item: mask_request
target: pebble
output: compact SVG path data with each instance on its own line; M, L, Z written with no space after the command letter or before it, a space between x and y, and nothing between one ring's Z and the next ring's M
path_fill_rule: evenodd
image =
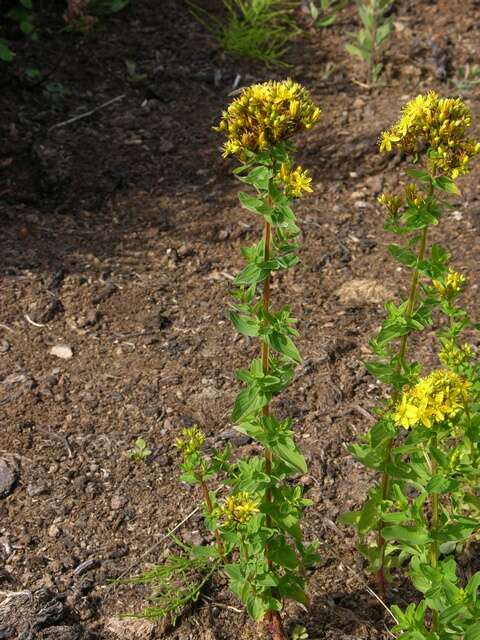
M11 493L18 478L18 471L17 467L8 465L6 461L0 458L0 498L8 496Z
M55 524L52 524L48 529L47 533L50 538L54 538L55 539L59 537L61 529L60 531L59 527Z
M8 341L6 340L1 340L0 343L0 353L7 353L10 349L10 345Z
M111 500L110 505L112 510L118 510L125 506L128 502L128 498L126 496L118 495L114 495Z
M31 497L35 497L43 494L47 492L48 491L47 486L43 483L39 483L37 484L33 483L29 483L26 488L27 495Z
M73 358L73 353L72 349L69 345L63 344L59 344L53 346L50 350L50 354L55 356L59 358L67 360Z
M130 618L129 619L117 618L112 617L106 620L106 628L113 636L117 640L152 640L155 626L152 622L146 620Z

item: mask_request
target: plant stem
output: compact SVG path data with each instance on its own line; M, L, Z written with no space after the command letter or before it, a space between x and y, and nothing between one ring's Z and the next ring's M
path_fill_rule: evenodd
M428 230L428 226L425 226L422 232L417 259L417 265L413 273L409 295L405 315L408 320L411 317L414 309L417 294L420 275L419 266L420 262L423 261L425 254ZM385 601L386 597L386 585L384 568L385 558L385 541L382 534L384 522L380 521L377 534L377 543L380 550L380 568L377 573L377 580L381 596ZM399 374L403 367L403 363L406 355L408 338L410 334L406 333L401 339L398 357L397 370ZM385 470L382 474L381 484L382 488L382 499L386 500L390 492L390 476ZM388 463L391 461L391 452L394 440L392 437L388 442L387 446L385 462ZM398 399L399 393L397 389L391 398L394 405Z
M273 640L287 640L283 628L280 616L278 612L271 611L264 617L272 636ZM272 232L271 224L265 221L264 228L264 262L268 261L270 257L270 252ZM269 312L270 302L270 295L271 275L270 272L264 282L262 301L263 308L265 312ZM261 353L263 373L267 375L269 367L269 346L263 341ZM265 472L270 478L272 471L273 456L271 449L265 448ZM272 492L269 486L266 492L266 498L267 502L272 502ZM270 410L269 403L263 409L263 415L268 417ZM267 516L266 521L267 527L271 525L271 518ZM267 560L270 567L271 561ZM266 550L268 553L268 546Z
M206 483L202 476L200 476L199 479L200 484L203 494L207 509L210 514L213 512L213 507L207 484ZM223 542L220 535L218 528L216 528L214 532L216 543L217 549L220 556L224 556L224 549Z
M265 221L264 232L264 261L268 261L270 257L271 233L271 224ZM270 294L271 274L269 273L264 283L262 302L263 308L265 312L269 312L270 300ZM267 343L263 342L261 351L263 374L268 373L269 363L269 347ZM266 448L265 453L266 471L267 475L270 475L272 470L272 452ZM263 416L269 416L269 403L263 409ZM267 499L270 503L272 499L271 491L270 487L267 491Z
M432 493L431 498L432 519L431 520L431 530L432 534L436 535L438 529L439 519L439 493ZM438 556L439 554L438 541L434 540L432 543L430 553L430 563L432 568L436 568L438 564ZM432 612L432 631L438 632L438 623L439 625L438 611L434 610ZM432 476L435 474L437 466L436 460L432 456L431 463L431 470ZM435 435L432 439L432 447L436 447L436 438Z

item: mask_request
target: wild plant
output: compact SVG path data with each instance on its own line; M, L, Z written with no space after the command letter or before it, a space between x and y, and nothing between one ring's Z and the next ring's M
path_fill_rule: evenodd
M152 450L148 446L145 440L141 437L136 439L133 447L128 452L131 459L135 462L141 462L145 460L152 454Z
M456 302L466 278L449 267L449 252L438 244L428 244L429 227L440 223L444 211L450 206L445 199L450 194L459 195L456 179L469 172L471 159L480 152L480 144L466 135L471 123L470 111L461 99L440 98L434 91L406 103L398 122L381 136L379 150L389 152L397 148L416 164L406 172L415 181L405 186L403 195L382 195L380 201L388 213L384 229L405 239L403 243L388 245L391 255L411 272L409 297L399 303L389 302L386 306L387 315L377 336L369 343L377 358L366 363L368 371L391 388L390 397L377 408L378 420L361 444L351 445L350 452L365 466L381 474L381 479L370 489L367 501L360 511L345 514L342 520L356 526L362 540L359 547L378 579L381 595L386 599L386 580L390 580L392 570L407 564L409 577L424 597L419 604L410 604L404 613L394 605L391 610L399 622L394 630L407 640L474 638L479 631L480 602L477 598L480 573L475 574L467 583L457 575L454 552L459 547L467 545L480 529L478 486L479 477L480 405L480 365L472 346L461 341L463 331L479 328ZM421 375L421 364L409 358L409 340L414 332L418 333L435 326L438 343L438 363L428 375Z
M292 206L293 200L312 190L310 174L292 160L293 145L290 140L296 134L310 129L320 118L320 109L315 106L306 90L296 83L288 81L253 85L244 89L223 114L216 130L226 136L222 155L236 157L241 165L233 171L237 178L249 188L249 192L241 191L239 197L242 207L260 217L263 223L263 237L252 246L241 249L246 265L235 278L230 318L237 331L244 336L258 339L260 352L248 369L240 369L236 373L243 386L234 403L232 418L237 430L253 440L262 452L233 460L231 449L205 451L205 434L196 426L184 429L175 444L182 455L182 481L199 486L203 499L205 524L216 540L213 546L190 547L189 555L219 564L229 579L231 591L241 600L251 618L265 623L275 640L285 640L280 613L286 598L308 605L304 581L305 569L317 560L316 543L303 542L300 523L303 509L311 503L302 496L302 488L295 483L295 475L307 473L306 460L295 444L292 419L272 413L272 400L293 381L295 368L302 360L292 338L298 335L294 327L296 322L288 307L274 308L272 302L272 278L296 265L299 230ZM214 478L220 485L217 492L209 488Z
M393 4L393 0L356 0L358 13L361 23L361 28L355 33L350 34L353 41L345 45L347 52L361 60L367 66L367 84L376 85L379 81L383 66L381 59L381 51L392 30L392 21L386 14Z
M38 39L38 31L35 23L33 9L33 4L32 0L16 0L8 7L0 10L0 19L4 19L15 22L22 34L34 40ZM6 38L0 37L0 61L7 62L11 62L15 55L10 46L9 42Z
M348 5L350 0L321 0L317 3L312 0L309 1L308 8L315 26L320 27L327 27L332 25L336 20L339 12Z
M211 32L221 48L230 54L258 60L270 65L286 66L283 57L287 53L291 39L300 32L293 18L294 3L283 0L222 0L226 10L226 18L218 19L197 5L190 3L195 17Z

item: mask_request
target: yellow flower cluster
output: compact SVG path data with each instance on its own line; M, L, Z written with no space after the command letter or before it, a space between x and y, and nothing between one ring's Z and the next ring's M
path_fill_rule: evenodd
M182 430L182 437L176 439L175 446L186 456L195 453L201 448L205 441L205 434L195 425L190 428L186 428Z
M425 148L435 152L436 157L430 160L435 170L454 179L460 175L468 173L470 159L480 152L480 143L466 136L466 131L471 125L471 116L469 108L460 98L441 98L436 92L432 91L427 94L419 95L404 106L400 119L395 123L393 127L382 134L379 144L381 151L391 151L393 147L397 147L408 155L415 156Z
M303 170L299 164L294 170L286 163L282 163L278 176L285 186L285 192L288 196L301 197L302 192L312 192L311 184L312 178L307 170Z
M388 214L393 217L397 217L399 211L403 205L403 200L400 196L383 193L378 198L379 204L383 206L386 210Z
M463 275L451 269L449 269L444 282L441 282L437 280L433 280L432 283L442 298L446 300L451 300L457 296L461 291L466 282L466 277Z
M438 355L440 360L445 366L456 367L472 360L473 356L473 348L468 342L460 346L456 344L453 340L448 340L443 343L443 346Z
M246 151L257 152L267 150L297 133L309 129L319 120L321 112L315 105L306 89L289 79L281 82L273 81L249 86L234 100L223 113L219 125L213 129L226 134L227 140L224 145L224 157L236 155L242 160L246 160Z
M404 392L394 415L394 419L397 424L405 428L413 427L420 424L427 428L431 428L436 423L440 423L453 417L459 412L467 398L467 393L470 383L453 372L446 370L437 370L419 381L416 385Z
M227 497L224 504L220 510L220 514L226 518L225 525L243 524L247 523L254 514L259 512L259 502L251 497L251 495L247 492L240 492L237 494Z

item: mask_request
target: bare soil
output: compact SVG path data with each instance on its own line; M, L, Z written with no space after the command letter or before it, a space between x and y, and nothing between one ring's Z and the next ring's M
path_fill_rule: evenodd
M378 155L377 135L394 120L403 101L432 87L444 94L459 93L453 81L460 68L479 60L480 6L475 0L397 0L394 11L395 32L385 53L386 87L365 90L363 69L343 52L347 32L356 29L354 8L347 9L331 29L308 29L293 43L286 72L224 55L179 0L137 0L124 12L104 19L96 32L86 37L57 32L25 47L0 79L0 253L0 454L14 475L15 482L0 500L0 591L25 593L15 603L0 609L1 638L226 640L258 638L260 633L229 594L224 578L217 576L194 608L183 615L175 627L123 620L120 614L140 610L145 603L143 589L110 586L111 578L132 574L162 560L172 544L163 536L194 509L200 497L178 482L179 462L173 443L181 428L196 422L205 428L210 446L230 439L245 456L255 447L234 433L228 417L238 386L232 372L255 355L256 345L236 336L226 317L231 279L241 266L240 247L259 238L258 221L239 208L231 163L221 159L219 138L211 129L235 86L288 75L308 86L324 113L320 125L299 141L299 161L313 172L315 193L297 204L302 233L301 266L273 283L273 300L289 303L299 320L300 348L305 360L291 389L276 403L279 414L294 416L298 442L308 458L310 473L301 479L314 505L306 511L305 537L321 539L324 562L309 575L310 610L287 605L288 625L305 624L311 637L328 640L387 639L390 617L364 586L373 584L356 552L353 532L336 521L339 514L363 502L372 477L348 455L344 446L368 430L370 410L384 391L362 366L370 339L383 319L383 301L407 291L407 274L389 259L376 197L384 189L395 188L404 165L401 159ZM480 281L480 189L477 171L462 181L463 195L433 235L451 249L455 265L469 275L473 311ZM37 67L67 91L58 101L24 78L23 68ZM197 513L177 533L187 541L209 542ZM141 435L154 452L144 463L133 463L127 452ZM472 88L464 93L476 117L475 132L479 136L480 90ZM414 350L427 362L433 359L435 345L430 337ZM391 599L403 605L410 595L400 580L392 586ZM68 345L73 357L64 360L49 353L54 345ZM117 101L69 124L55 126L120 96ZM126 60L134 62L142 80L134 80L126 71ZM220 12L220 1L202 5Z

